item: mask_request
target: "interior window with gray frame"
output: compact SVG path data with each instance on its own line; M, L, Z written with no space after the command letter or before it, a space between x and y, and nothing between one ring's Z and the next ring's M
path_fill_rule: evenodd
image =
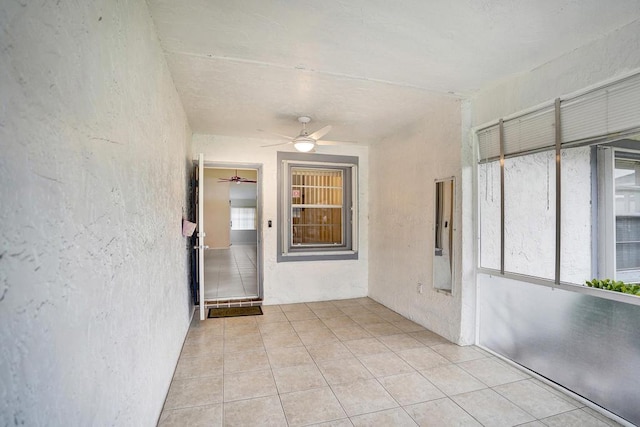
M278 261L357 259L357 157L280 152L278 156L279 170L279 216Z

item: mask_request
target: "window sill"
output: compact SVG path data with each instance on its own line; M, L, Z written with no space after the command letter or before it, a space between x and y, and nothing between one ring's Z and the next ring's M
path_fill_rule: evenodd
M478 274L483 274L492 277L499 277L522 282L548 287L554 289L560 289L568 291L601 298L630 304L640 306L640 297L634 295L618 292L590 287L583 285L564 282L557 284L552 280L513 273L509 273L501 274L500 271L483 268L479 268L477 271Z
M358 252L354 251L319 251L315 252L311 251L301 252L285 253L278 254L277 262L313 261L324 261L347 260L358 260Z

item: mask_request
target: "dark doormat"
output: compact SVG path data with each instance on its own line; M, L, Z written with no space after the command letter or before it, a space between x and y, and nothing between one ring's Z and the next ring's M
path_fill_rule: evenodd
M247 316L262 315L263 313L260 306L248 306L246 307L231 307L211 308L209 309L208 318L217 318L228 317Z

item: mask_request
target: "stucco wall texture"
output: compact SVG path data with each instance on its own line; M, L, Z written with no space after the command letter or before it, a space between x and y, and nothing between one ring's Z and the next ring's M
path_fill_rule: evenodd
M640 69L640 21L635 21L603 37L525 73L496 82L473 95L470 100L471 117L464 126L470 129L545 103L549 103L556 98L571 95L636 72ZM554 278L555 229L555 175L548 172L548 154L509 159L505 164L505 233L505 267L508 271L548 278ZM591 232L592 221L591 194L591 157L589 148L563 149L562 158L562 212L561 281L581 284L592 275ZM481 238L481 266L491 268L499 268L499 170L495 162L492 172L488 165L478 165L478 181L466 185L478 187L478 203L480 214L478 233ZM469 158L463 158L464 163L474 161ZM527 193L521 191L525 182ZM474 215L472 210L464 215Z
M0 9L0 92L3 98L0 113L0 408L0 425L154 425L160 411L190 318L186 240L181 236L180 219L186 204L186 161L190 132L144 1L106 2L1 2Z
M494 82L478 91L470 97L472 113L470 126L478 126L538 105L552 101L556 98L601 85L603 81L613 80L637 71L640 67L640 19L612 32L606 36L585 45L529 71Z
M589 355L589 351L567 340L557 347L559 356L554 359L548 353L536 359L537 343L552 343L544 333L561 331L572 322L566 307L556 304L564 299L578 297L592 298L571 291L477 273L477 287L479 342L542 374L550 380L567 387L607 408L615 411L621 398L613 393L608 394L609 401L597 398L611 377L602 369L596 370L590 375L591 389L580 388L579 381L568 381L562 376L567 367L576 366L576 358L571 354ZM470 129L543 103L617 79L640 70L640 21L636 21L604 37L572 51L529 72L500 81L476 93L469 101L472 114L465 127ZM580 284L589 277L591 266L591 184L593 180L589 147L562 150L562 227L561 280ZM545 164L531 165L526 176L511 173L511 179L518 179L520 187L526 181L529 202L537 204L531 211L533 215L548 215L539 211L546 205L546 179ZM548 256L539 250L550 240L548 236L537 241L536 253L532 247L523 246L522 254L510 253L511 262L520 260L521 273L549 275ZM579 319L574 322L580 330L572 335L590 338L580 340L580 344L602 346L599 331L585 332L584 323ZM622 306L605 301L607 309L599 309L598 316L603 319L616 317ZM553 328L535 328L533 338L527 342L527 325L558 325L551 320L554 316L562 318L563 324ZM520 306L510 312L509 298L515 301L533 303L529 318ZM542 265L539 272L522 262L525 254ZM546 218L536 218L538 228L527 231L544 235ZM477 204L482 209L496 210L487 202L485 190ZM521 344L515 353L502 350L513 343ZM534 159L520 159L512 173ZM544 372L540 368L551 360L555 370ZM527 214L520 210L520 222L528 222ZM481 237L486 238L496 231L482 230ZM495 247L483 244L483 250L495 251ZM468 181L467 185L470 190L479 183ZM507 322L496 323L496 313ZM487 175L486 168L479 185L485 186L484 179ZM554 245L546 245L547 250L555 250ZM492 342L486 340L487 335L496 338ZM609 339L608 344L615 347L615 340ZM537 169L537 182L531 181ZM474 215L474 211L467 211L464 216ZM463 162L472 162L472 158L463 158ZM486 260L492 263L496 261L494 256ZM544 298L535 298L536 294L549 296ZM529 245L537 239L529 239ZM613 389L620 390L619 383ZM514 222L510 225L522 227ZM595 366L592 359L589 366Z
M543 152L505 159L505 271L553 280L555 276L555 200L556 196L555 151ZM561 281L582 285L592 274L591 240L592 236L592 211L591 190L592 184L590 147L563 149L561 167ZM500 270L500 180L499 161L478 165L478 187L480 251L480 267Z
M424 106L424 120L410 126L396 135L370 147L371 168L370 181L370 229L369 296L405 316L455 342L468 344L474 339L472 334L463 333L462 316L462 306L463 284L460 276L462 227L461 218L461 106L458 100L442 96L433 96L428 106ZM433 287L433 261L435 237L434 227L435 213L435 180L455 176L456 189L453 231L454 249L454 270L453 289L451 294L436 291ZM421 294L418 285L423 284Z

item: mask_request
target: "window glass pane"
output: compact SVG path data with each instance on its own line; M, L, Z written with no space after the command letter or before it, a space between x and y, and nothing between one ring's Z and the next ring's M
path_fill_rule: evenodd
M505 227L505 271L553 280L555 276L555 161L555 151L546 151L538 153L505 159L505 211L504 215Z
M343 170L312 168L305 168L293 167L292 171L291 182L292 231L291 235L292 245L344 245L343 226Z
M640 156L629 153L617 152L615 160L614 178L615 186L616 256L616 279L628 282L640 282Z
M250 207L231 207L231 230L256 230L256 208Z
M487 163L479 164L478 169L480 220L480 267L500 270L500 247L501 243L500 228L500 167L499 160Z
M291 195L292 199L292 204L307 205L342 206L343 200L342 190L343 184L342 170L305 169L297 168L292 168L292 191Z
M318 244L343 244L342 221L342 208L294 208L292 217L293 229L292 235L293 245Z
M585 281L593 278L592 259L592 210L597 201L592 202L592 185L596 177L592 177L591 160L591 147L580 147L576 148L563 149L561 153L561 259L560 281L583 285Z

